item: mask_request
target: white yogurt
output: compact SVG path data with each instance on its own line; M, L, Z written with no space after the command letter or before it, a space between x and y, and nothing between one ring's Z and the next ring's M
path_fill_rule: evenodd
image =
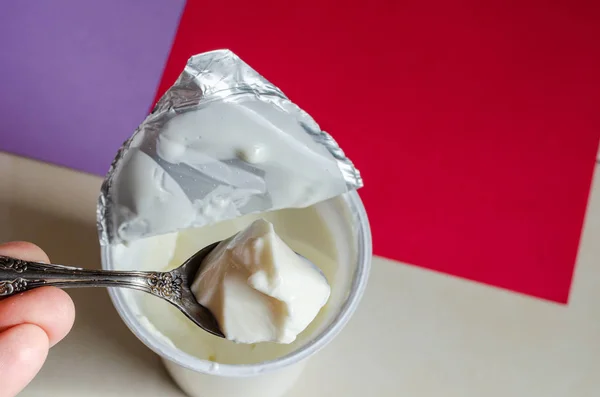
M210 168L210 175L222 184L236 187L236 191L245 191L244 200L248 200L254 195L269 192L273 208L303 207L332 197L345 190L345 181L334 158L322 144L316 142L304 128L320 130L316 124L304 127L282 109L252 96L238 96L222 102L214 102L208 107L178 115L166 123L158 139L156 147L158 156L172 164L184 164L203 172ZM219 162L237 158L250 164L260 164L265 176L259 178L255 173L246 171L241 167L233 168Z
M216 318L221 330L227 339L239 343L251 344L262 342L292 343L300 333L310 324L327 301L330 294L329 284L318 268L294 252L275 232L273 225L264 219L258 219L242 231L218 244L203 261L202 265L191 286L191 290L199 303L210 310Z
M130 147L116 169L110 193L111 218L106 221L118 226L117 234L120 241L132 241L138 238L171 232L190 227L198 227L268 209L303 208L344 193L348 189L338 161L321 141L306 131L321 131L316 124L303 124L290 117L286 110L251 95L241 95L194 110L178 114L165 124L156 137L139 133L133 140Z
M161 356L169 372L183 390L192 397L280 397L294 385L309 358L333 339L340 331L354 312L366 286L371 256L371 240L365 213L357 194L353 192L303 209L282 210L255 216L251 215L207 227L143 239L130 244L102 248L103 268L127 270L169 270L178 266L201 248L226 238L241 230L260 217L264 217L272 223L284 242L293 249L320 267L331 286L331 296L312 323L291 344L261 343L250 345L239 344L209 334L197 327L169 303L144 293L125 289L110 289L110 295L124 321L143 342Z
M263 218L272 223L277 233L289 247L306 258L319 267L330 284L331 296L328 303L319 312L314 320L292 343L284 345L277 343L261 343L244 345L211 335L202 330L190 321L172 305L153 296L135 291L121 291L137 305L137 316L152 323L151 332L159 332L161 338L166 338L178 348L199 358L225 364L250 364L275 359L297 349L308 341L313 334L322 328L330 306L339 305L344 297L344 284L349 276L349 269L340 269L339 261L344 259L330 230L317 206L307 208L279 210L263 214L249 215L202 228L190 229L179 232L140 240L124 245L118 245L114 252L116 262L126 268L140 268L140 270L170 270L179 266L201 248L225 239L244 229L257 219Z

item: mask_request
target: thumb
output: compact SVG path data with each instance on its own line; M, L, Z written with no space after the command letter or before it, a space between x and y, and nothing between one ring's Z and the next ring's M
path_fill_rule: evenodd
M4 299L0 303L0 397L13 397L27 385L39 371L46 358L50 345L59 341L69 330L73 322L74 310L72 302L64 292L54 288L45 287ZM6 244L0 244L0 255L9 256L28 260L49 262L48 257L40 248L30 243L15 242Z
M39 371L48 354L49 342L46 332L41 328L32 324L21 324L8 329L0 333L0 397L14 397L28 384Z

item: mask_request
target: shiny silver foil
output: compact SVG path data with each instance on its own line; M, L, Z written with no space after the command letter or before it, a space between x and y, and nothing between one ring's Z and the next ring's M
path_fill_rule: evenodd
M101 245L128 242L141 238L172 232L191 227L198 227L248 214L286 208L305 207L361 187L362 181L360 174L332 137L321 129L309 115L294 104L277 88L230 51L218 50L191 57L179 78L159 101L154 109L119 150L103 183L97 209L97 222ZM254 141L258 142L256 152L267 152L265 159L255 159L244 151L228 150Z

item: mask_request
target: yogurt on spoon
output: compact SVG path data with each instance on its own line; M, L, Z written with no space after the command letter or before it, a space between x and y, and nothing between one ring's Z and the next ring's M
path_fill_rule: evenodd
M209 254L194 281L191 288L198 302L210 310L216 318L226 338L235 342L249 344L264 342L272 342L288 344L294 342L296 338L315 318L330 296L330 286L320 270L307 260L298 255L275 233L273 225L264 219L259 219L237 234L223 241Z

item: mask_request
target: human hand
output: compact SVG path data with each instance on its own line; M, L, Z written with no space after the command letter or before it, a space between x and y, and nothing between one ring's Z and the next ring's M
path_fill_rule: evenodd
M28 384L39 371L47 356L49 348L61 340L70 330L73 324L75 312L73 302L67 293L55 287L43 287L0 300L0 397L14 397ZM20 242L14 242L0 245L0 255L8 256L31 261L50 263L46 254L38 247L30 243Z

